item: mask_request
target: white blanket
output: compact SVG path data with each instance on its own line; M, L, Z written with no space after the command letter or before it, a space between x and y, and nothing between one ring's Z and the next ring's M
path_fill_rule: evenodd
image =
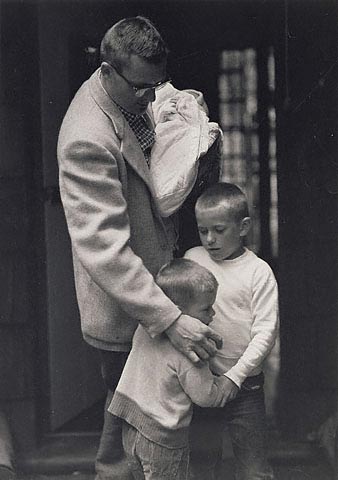
M157 203L162 216L166 217L172 214L180 207L191 191L197 178L199 160L209 149L221 132L220 128L217 123L210 122L205 110L201 105L203 98L199 92L194 92L196 96L188 91L179 91L170 84L166 86L156 92L156 100L152 105L155 124L156 139L152 149L150 170L153 180Z

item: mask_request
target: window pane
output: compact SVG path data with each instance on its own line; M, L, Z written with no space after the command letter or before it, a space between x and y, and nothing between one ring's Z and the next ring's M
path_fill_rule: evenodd
M258 251L260 246L259 189L259 147L257 117L257 82L256 53L253 48L240 51L222 51L220 59L220 72L218 85L219 89L219 105L220 123L224 133L223 150L223 160L222 179L236 184L242 188L248 196L254 226L248 239L251 249ZM271 198L266 199L270 206L270 219L271 245L273 254L277 256L278 246L277 242L278 236L277 192L276 161L275 116L275 106L271 105L268 111L271 132L269 148L270 157L269 161L271 193ZM268 86L271 92L271 98L273 98L275 78L275 70L273 52L271 49L268 60Z

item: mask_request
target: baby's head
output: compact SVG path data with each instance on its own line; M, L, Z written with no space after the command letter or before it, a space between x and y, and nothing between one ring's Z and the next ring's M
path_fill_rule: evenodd
M212 307L215 300L218 286L217 280L210 271L189 259L180 258L173 260L162 267L159 272L156 278L156 282L168 297L181 309L182 313L196 318L207 325L211 322L215 312Z
M240 188L233 184L224 182L220 182L207 188L198 199L196 203L195 209L197 224L202 245L208 252L211 258L217 261L236 258L243 253L243 239L249 231L251 222L249 215L247 200Z

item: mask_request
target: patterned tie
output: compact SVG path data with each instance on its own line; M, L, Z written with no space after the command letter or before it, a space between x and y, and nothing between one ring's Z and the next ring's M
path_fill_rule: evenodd
M144 115L136 115L129 112L119 105L118 107L125 117L129 125L133 131L136 137L145 156L148 166L150 161L150 154L151 148L155 141L155 132L149 128Z

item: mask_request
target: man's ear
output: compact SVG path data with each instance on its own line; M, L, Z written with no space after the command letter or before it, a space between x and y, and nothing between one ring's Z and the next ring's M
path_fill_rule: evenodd
M241 221L241 223L240 236L243 237L247 235L251 227L251 218L249 217L244 217Z

